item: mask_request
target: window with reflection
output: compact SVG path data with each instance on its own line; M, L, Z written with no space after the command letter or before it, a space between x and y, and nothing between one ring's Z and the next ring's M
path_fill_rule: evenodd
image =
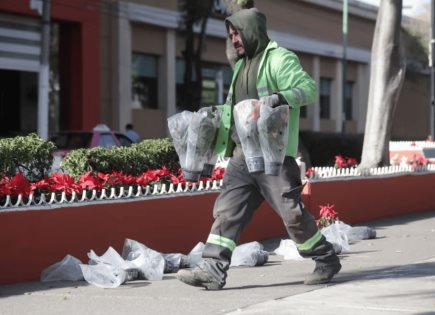
M157 74L158 60L157 56L139 53L132 53L132 99L134 107L156 109L158 108L158 85Z

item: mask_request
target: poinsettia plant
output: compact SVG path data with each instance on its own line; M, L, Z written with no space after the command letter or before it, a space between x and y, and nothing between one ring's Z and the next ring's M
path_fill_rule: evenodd
M357 165L357 161L355 158L349 157L345 157L341 155L337 155L336 157L335 155L335 162L334 167L339 168L345 168L354 167Z
M409 163L414 170L417 169L421 168L431 163L430 162L427 158L426 158L423 156L418 156L414 155L413 159L409 161Z
M114 171L108 174L99 172L95 174L91 172L87 172L76 179L71 175L63 173L55 173L37 182L32 182L27 179L23 173L19 172L15 176L11 177L6 176L0 179L0 201L8 195L15 198L21 195L25 201L30 194L39 195L49 193L61 193L65 192L66 195L70 195L74 192L79 195L84 191L90 191L94 190L99 191L103 189L116 188L134 186L140 186L144 187L148 185L161 184L185 184L190 186L194 183L186 182L183 176L180 168L177 174L171 173L165 166L160 169L152 170L148 170L137 176L127 175L121 172ZM225 171L223 167L216 167L211 178L200 178L200 181L210 181L222 179Z
M310 178L312 178L315 174L315 172L313 168L308 168L308 169L305 173L305 177Z
M338 220L338 214L334 209L335 205L332 205L328 204L326 205L320 205L320 216L318 220L316 220L317 225L320 229L321 228L328 226L332 224L336 221Z

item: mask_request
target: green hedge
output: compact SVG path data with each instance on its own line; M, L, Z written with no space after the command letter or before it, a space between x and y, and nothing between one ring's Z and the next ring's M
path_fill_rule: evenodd
M130 147L116 147L109 149L98 147L90 149L80 149L71 151L64 159L61 163L62 169L71 175L76 177L89 171L96 172L110 173L114 171L122 171L124 174L136 176L150 169L159 169L164 166L168 168L172 171L176 171L180 167L178 157L170 139L165 137L164 139L148 139L141 142Z
M23 172L29 181L39 181L49 174L53 161L53 153L56 148L52 142L44 140L37 135L33 133L26 136L19 136L12 138L6 138L0 139L0 178L5 176L12 177L18 172Z

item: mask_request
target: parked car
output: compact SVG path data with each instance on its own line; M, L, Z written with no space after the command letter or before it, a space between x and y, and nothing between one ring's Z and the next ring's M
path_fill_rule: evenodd
M117 146L131 146L134 142L124 134L113 131L107 126L103 124L100 124L95 126L92 131L61 131L49 139L56 145L57 149L54 153L54 157L53 170L58 170L60 166L60 161L67 155L69 151L76 149L85 148L101 147L110 148Z

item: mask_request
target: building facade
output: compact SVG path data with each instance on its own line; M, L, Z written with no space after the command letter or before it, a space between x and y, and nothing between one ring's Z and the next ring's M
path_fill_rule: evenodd
M142 138L159 138L168 136L166 118L182 110L178 105L183 86L185 40L180 29L181 14L178 0L159 1L155 0L57 0L52 2L52 23L58 31L57 59L59 82L58 102L53 106L49 119L51 133L61 129L90 129L98 123L105 123L113 129L123 131L126 124L131 122ZM350 0L346 72L346 83L343 79L342 0L256 0L255 5L267 15L270 38L298 54L302 64L318 84L319 94L315 103L304 108L301 113L300 129L322 132L364 134L369 89L371 48L377 13L374 7ZM35 9L30 8L39 0L18 0L0 2L0 30L8 36L0 36L0 97L0 136L36 131L35 85L38 70L40 17ZM431 133L431 118L429 75L412 73L407 75L396 112L392 136L396 139L422 139ZM231 79L231 69L225 53L226 33L223 18L211 17L208 22L203 56L202 105L222 104ZM216 1L215 11L223 9L223 1ZM18 105L10 106L9 98ZM13 98L8 95L15 90Z
M117 12L117 19L112 15L102 16L102 49L101 102L102 118L110 125L120 129L130 121L144 138L166 137L166 118L180 110L177 106L177 89L182 82L184 38L179 31L180 14L177 1L134 0L130 1L105 1L105 5L112 8L105 11ZM348 34L346 85L343 81L342 2L335 0L303 0L299 1L281 0L256 0L255 5L268 16L269 36L281 45L297 53L303 65L318 84L320 93L316 102L302 111L300 125L302 130L359 134L364 133L369 89L371 48L377 13L374 7L350 1ZM407 77L400 98L393 130L393 137L406 139L426 137L430 132L430 114L428 80L427 75L411 78ZM210 18L207 27L207 38L204 52L203 87L211 92L203 94L203 104L208 104L213 97L217 105L222 101L231 73L225 53L226 30L222 19ZM145 84L147 92L137 88L138 78ZM403 129L404 124L410 128Z
M60 0L51 2L51 72L56 78L50 81L51 96L50 109L46 122L51 133L61 129L90 129L100 121L100 7L99 0L90 0L85 2L80 0ZM38 74L40 70L41 40L41 14L42 2L37 0L0 1L0 137L11 136L36 132L37 128L38 104Z

